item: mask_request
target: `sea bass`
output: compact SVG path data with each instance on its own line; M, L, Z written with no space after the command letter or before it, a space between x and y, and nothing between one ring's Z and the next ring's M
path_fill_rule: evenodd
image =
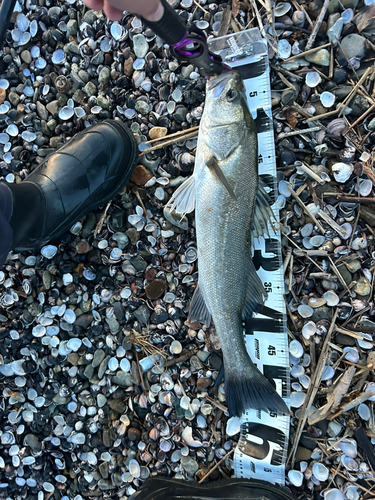
M256 306L264 303L266 292L253 264L251 255L252 239L267 234L268 221L272 215L267 194L258 179L258 156L256 127L247 105L244 84L238 73L230 72L211 79L207 83L205 107L200 126L194 173L175 192L169 203L177 213L185 214L195 210L199 276L198 283L190 305L189 318L203 322L207 325L213 320L223 353L225 372L225 389L228 408L231 415L239 416L247 409L251 408L285 414L289 413L287 406L271 384L256 367L246 351L243 333L243 320L252 315Z

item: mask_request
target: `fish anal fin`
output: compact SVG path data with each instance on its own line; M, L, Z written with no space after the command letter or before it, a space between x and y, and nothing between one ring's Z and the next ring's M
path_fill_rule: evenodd
M270 238L268 224L274 217L273 211L270 207L270 198L265 190L264 184L260 178L258 184L258 189L255 201L254 208L253 216L252 233L252 238L258 238L267 234Z
M236 200L237 198L233 190L223 172L218 159L213 155L206 161L207 168L208 167L209 168L211 172L213 172L224 186L228 192L232 199Z
M243 311L243 318L251 317L253 312L259 305L263 305L267 297L267 294L264 288L263 284L256 271L253 261L250 258L248 266L248 275L246 293L244 306Z
M201 322L205 324L205 326L209 326L211 322L211 315L205 302L203 294L201 288L198 283L196 288L191 301L189 310L188 319Z
M168 203L171 207L171 211L175 210L176 213L184 215L191 212L195 209L196 196L195 189L195 179L193 174L183 182L174 193Z

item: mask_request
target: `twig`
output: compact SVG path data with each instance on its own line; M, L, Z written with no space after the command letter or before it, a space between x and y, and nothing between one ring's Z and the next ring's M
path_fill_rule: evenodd
M210 402L215 406L221 410L225 413L227 413L228 412L228 408L224 405L218 401L212 398L207 395L204 395L204 398L208 400Z
M323 272L325 271L314 261L314 260L310 258L308 254L302 249L292 240L285 234L283 234L288 240L289 241L300 251L302 252L303 256L305 256L317 267Z
M283 61L283 63L290 62L304 56L315 52L319 50L327 47L331 45L331 43L328 43L321 46L313 48L302 53L292 56L289 58Z
M189 133L184 136L183 136L168 140L160 144L154 146L145 150L141 153L140 153L139 157L141 157L144 155L170 145L182 140L185 140L193 138L198 136L197 130Z
M315 224L324 235L325 231L323 227L312 213L306 206L299 197L294 191L292 187L288 185L288 188L292 196L297 202L309 217L313 220Z
M166 361L166 362L164 366L167 368L175 365L179 363L184 362L191 358L196 352L196 350L191 350L193 351L186 352L180 355L178 358L174 358L170 360Z
M358 118L357 119L357 120L351 124L346 132L350 131L350 130L361 122L366 116L372 112L375 107L375 104L373 104Z
M182 130L165 136L157 138L144 142L145 145L154 144L155 142L164 141L167 139L170 139L174 137L183 136L187 133L190 133L199 129L199 126L195 126L188 129Z
M328 224L342 237L346 236L345 235L345 231L330 217L324 211L320 209L318 212L318 215Z
M321 130L321 127L317 126L318 127L313 127L308 129L300 130L296 130L289 132L284 133L280 133L277 137L277 140L280 140L285 138L288 137L310 133L316 132Z
M362 76L350 92L347 97L343 100L342 104L344 105L348 105L353 97L354 97L358 89L362 84L368 76L372 70L372 69L373 68L369 67ZM339 118L344 110L345 109L342 109L341 111L340 109Z
M328 355L328 344L334 331L336 321L338 314L338 309L336 309L331 322L330 327L325 337L322 347L320 356L311 383L307 392L304 404L301 413L297 428L294 437L293 443L287 462L291 462L291 467L295 466L294 465L296 452L303 429L307 420L309 411L318 391L321 379Z
M138 370L142 385L143 391L145 396L148 397L148 396L145 385L143 377L143 375L139 362L138 354L136 350L134 350Z
M110 200L107 204L98 222L94 232L94 238L101 232L103 225L109 209L112 203L112 200Z
M340 112L342 108L343 108L347 107L341 103L337 108L338 109L316 116L314 116L305 120L306 123L309 122L322 119L323 118L325 118L333 116Z
M336 266L332 260L330 256L328 256L328 258L330 261L332 268L336 275L342 285L347 291L348 292L350 297L352 296L351 292L341 274Z
M203 8L201 4L200 4L195 0L193 0L193 3L199 8L207 15L209 15L208 11Z
M147 211L139 193L138 189L136 189L135 192L135 194L143 210L145 218L149 221L150 219L148 215Z
M325 0L322 7L318 17L316 21L312 32L306 45L306 49L309 50L313 46L314 42L323 20L327 10L330 0Z
M228 458L234 451L234 449L231 449L226 455L211 469L207 473L203 478L198 481L198 484L201 484L216 468L220 466L220 464Z

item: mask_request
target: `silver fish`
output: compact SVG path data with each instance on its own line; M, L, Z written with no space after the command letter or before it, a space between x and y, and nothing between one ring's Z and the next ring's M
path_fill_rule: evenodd
M175 192L169 203L177 213L185 214L195 210L199 273L198 285L191 301L189 318L203 322L207 325L213 320L223 353L225 372L225 393L230 414L240 416L245 410L250 408L284 414L290 413L287 406L271 384L256 367L246 351L243 333L243 319L251 316L258 304L263 304L267 294L257 274L251 257L252 239L268 233L268 222L272 216L268 196L258 179L258 156L256 127L247 105L243 82L238 73L230 72L213 78L207 83L205 107L200 126L194 173Z

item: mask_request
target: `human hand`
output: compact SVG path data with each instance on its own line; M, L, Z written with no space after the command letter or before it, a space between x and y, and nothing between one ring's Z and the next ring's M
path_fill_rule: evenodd
M95 10L99 10L103 9L109 20L116 21L120 20L122 18L124 10L140 15L150 21L156 21L160 20L164 12L164 8L160 0L84 0L84 2L88 8Z

